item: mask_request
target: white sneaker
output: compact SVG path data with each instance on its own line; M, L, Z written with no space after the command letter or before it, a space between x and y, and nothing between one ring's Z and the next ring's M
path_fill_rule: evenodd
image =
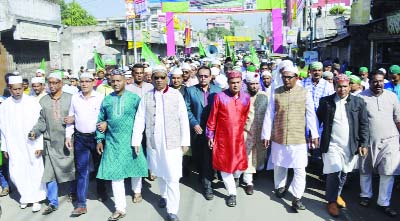
M28 204L22 204L21 202L20 207L22 209L23 209L27 208Z
M33 203L32 210L32 212L37 212L41 210L41 204L37 203Z

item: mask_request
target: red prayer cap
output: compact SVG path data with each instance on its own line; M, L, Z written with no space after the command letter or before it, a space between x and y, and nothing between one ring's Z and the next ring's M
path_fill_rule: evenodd
M350 80L348 76L344 74L339 74L338 76L337 74L336 80L338 83L343 82L350 82Z
M242 80L242 73L238 71L232 70L233 71L228 71L227 76L228 80L234 78L241 78Z

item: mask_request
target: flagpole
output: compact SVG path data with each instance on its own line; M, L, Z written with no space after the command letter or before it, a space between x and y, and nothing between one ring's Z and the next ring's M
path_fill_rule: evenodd
M136 42L135 33L136 29L135 24L135 18L132 18L132 27L133 25L132 32L132 36L134 51L134 64L138 63L137 62L137 51Z

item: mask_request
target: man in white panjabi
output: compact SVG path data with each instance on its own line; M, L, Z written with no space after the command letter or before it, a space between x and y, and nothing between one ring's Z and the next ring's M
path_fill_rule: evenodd
M275 193L278 198L282 198L286 192L286 187L287 173L289 168L293 168L294 173L293 178L288 190L293 196L292 207L295 210L305 210L304 206L300 200L305 190L306 182L306 173L305 168L308 162L307 154L306 131L311 131L311 134L313 146L310 148L317 148L319 135L318 132L318 122L315 112L311 92L297 84L298 69L292 66L288 66L283 69L281 77L284 85L276 88L271 98L269 107L265 115L261 137L264 141L265 148L271 143L271 156L274 167L274 173Z
M45 184L41 182L44 170L43 160L41 155L43 148L43 141L42 137L34 141L28 140L28 135L31 129L36 123L40 115L41 107L35 98L23 94L22 80L22 76L11 76L9 79L9 88L12 96L4 101L0 108L0 118L1 140L2 140L1 149L4 153L5 157L9 159L9 170L10 178L17 188L18 191L21 196L20 201L20 208L25 209L28 203L33 203L32 212L38 212L41 208L40 202L46 198Z
M190 143L190 133L189 122L185 103L182 96L179 91L167 86L167 69L163 66L158 66L153 69L152 79L155 89L145 94L140 102L134 123L132 141L132 146L136 147L140 146L142 139L144 129L145 130L147 142L147 156L149 168L159 179L160 192L162 197L159 202L159 207L163 208L167 206L168 218L169 221L179 221L177 215L179 208L180 193L179 186L179 180L182 176L182 152L186 152Z
M32 93L32 96L39 102L41 98L47 95L46 90L45 80L44 77L33 77L31 81L32 88L34 93Z

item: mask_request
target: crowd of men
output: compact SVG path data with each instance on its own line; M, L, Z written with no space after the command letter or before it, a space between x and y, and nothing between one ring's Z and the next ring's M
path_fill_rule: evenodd
M331 61L315 62L306 67L304 61L299 61L297 66L290 60L263 60L257 68L247 56L240 61L233 63L229 58L222 63L219 59L197 61L189 58L185 60L163 59L161 65L150 65L146 62L119 69L111 66L93 72L82 67L77 75L56 71L47 75L40 68L30 82L15 73L6 75L7 86L3 95L8 96L0 106L1 149L5 159L0 175L2 189L0 196L8 196L9 188L5 177L7 165L10 178L21 197L19 201L21 210L32 204L32 212L40 211L42 202L47 199L48 205L43 212L43 216L55 212L59 207L58 184L70 182L69 200L75 203L71 216L79 216L87 213L87 193L91 173L96 176L97 194L100 201L108 200L106 183L110 181L116 209L108 219L119 220L126 215L125 179L131 178L134 204L142 201L142 179L146 177L159 183L160 193L159 208L166 208L169 220L178 221L180 194L179 184L181 176L189 176L193 170L198 172L205 200L214 199L213 180L221 178L227 191L226 206L236 207L237 186L242 175L246 194L252 195L254 191L253 174L266 169L274 169L275 196L282 198L288 191L292 196L292 208L297 211L306 209L301 200L306 187L306 169L309 159L323 162L323 172L326 176L326 196L328 213L336 218L346 203L340 195L348 173L358 170L360 177L360 206L370 207L372 195L372 179L374 172L380 176L377 206L387 215L393 217L397 214L390 204L395 178L400 172L399 130L400 126L400 66L394 65L387 71L383 68L371 72L365 67L361 67L358 74L352 74ZM291 183L287 185L288 169L293 169L294 173Z

